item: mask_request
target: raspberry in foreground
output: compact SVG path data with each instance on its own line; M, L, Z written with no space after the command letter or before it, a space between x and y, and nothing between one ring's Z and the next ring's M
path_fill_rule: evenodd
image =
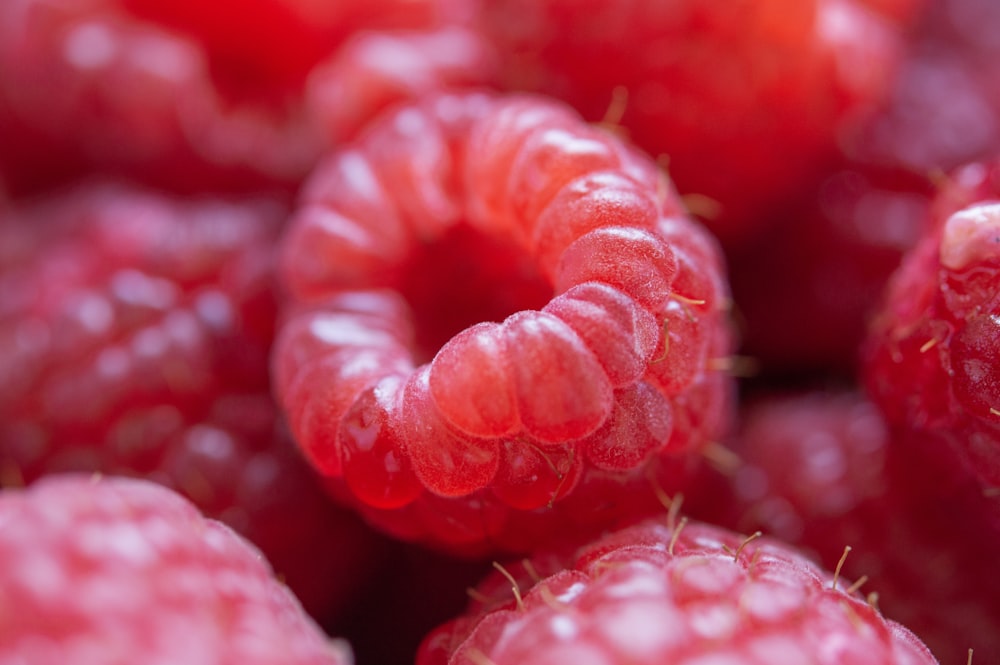
M957 171L936 202L930 228L893 277L866 344L865 372L867 387L892 424L938 439L941 456L957 456L994 496L1000 484L1000 252L1000 163L973 164Z
M937 662L924 645L907 629L884 618L854 591L850 581L820 569L792 548L768 538L748 538L707 524L666 519L648 521L607 536L564 558L542 556L501 569L472 592L474 603L467 614L437 629L425 640L417 659L417 665L529 665L564 662L616 665L735 663L759 665L789 664L804 665L930 665Z
M352 660L346 645L330 641L306 615L289 590L278 582L258 551L222 524L202 517L195 507L174 493L148 481L68 475L50 477L25 490L3 490L0 501L0 662L40 665L130 665L136 663L213 663L217 665L348 665Z
M285 210L268 199L232 201L207 197L182 200L123 185L106 183L81 186L32 204L14 205L0 225L0 486L20 486L61 470L147 477L186 495L205 514L226 523L259 546L309 610L323 616L343 609L367 569L374 547L373 535L348 511L333 504L279 422L279 412L269 392L268 359L277 307L273 281L273 249Z
M587 125L567 107L532 96L440 95L395 111L371 126L357 142L331 155L310 179L283 242L283 276L294 299L273 353L275 387L297 440L322 475L341 480L369 520L400 537L460 551L519 550L594 533L615 521L659 510L658 493L678 491L685 481L684 465L727 428L732 384L724 369L730 346L726 317L727 289L718 249L707 232L686 216L665 175L649 160L601 129Z
M828 569L841 565L845 576L864 581L863 592L876 595L878 606L886 617L907 625L942 662L965 662L969 648L975 664L1000 661L1000 603L1000 577L994 573L1000 552L1000 525L976 483L958 468L949 469L929 454L932 441L922 440L899 428L892 432L875 405L857 392L815 392L772 394L746 403L740 430L732 449L742 462L723 483L707 484L697 496L688 496L685 504L700 518L743 531L761 530L814 554ZM843 562L845 544L853 548Z

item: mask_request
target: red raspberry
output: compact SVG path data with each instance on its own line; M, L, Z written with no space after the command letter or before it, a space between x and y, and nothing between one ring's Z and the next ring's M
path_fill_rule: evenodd
M813 393L769 396L748 405L734 450L743 463L724 483L711 482L684 502L699 516L739 530L762 530L814 553L827 568L837 566L847 544L853 547L842 566L848 577L871 579L862 588L876 595L882 612L914 631L943 662L964 662L969 648L974 649L974 662L992 663L1000 660L1000 604L1000 578L994 572L1000 552L1000 515L966 474L927 458L926 443L903 431L892 432L875 406L857 393Z
M1000 488L1000 295L1000 202L1000 162L965 167L953 177L954 185L940 195L930 229L893 278L884 303L872 327L866 353L866 379L869 390L892 424L931 434L941 442L942 455L957 454L988 489Z
M677 1L666 4L636 0L502 0L489 3L483 30L492 35L504 57L506 83L510 88L543 92L569 102L591 121L611 117L643 150L668 157L670 172L680 191L709 197L721 205L721 214L708 222L724 241L732 244L773 220L767 209L821 174L825 160L834 153L838 138L881 97L902 47L900 25L854 0L744 0L724 2ZM915 10L901 5L896 8L902 15Z
M346 645L329 641L307 616L287 589L278 583L259 552L219 522L203 518L191 504L169 490L144 481L66 476L49 478L26 490L0 492L0 580L3 602L0 606L0 661L46 665L122 665L138 663L215 663L222 665L347 665L352 661Z
M329 141L341 141L352 126L339 117L331 121L315 116L330 106L329 96L351 94L352 114L370 114L407 95L469 80L479 83L487 78L488 57L480 39L465 31L462 46L449 46L449 56L421 59L421 77L404 87L397 83L414 72L414 63L400 54L394 40L426 39L446 42L468 13L467 3L448 0L345 2L322 5L261 0L253 10L238 2L213 3L210 8L191 2L152 3L146 0L11 0L0 5L0 139L5 145L4 169L18 190L97 168L184 190L296 187ZM365 31L368 57L380 56L381 67L366 67L359 83L352 37ZM322 66L314 83L309 74ZM387 40L375 40L384 27Z
M928 649L908 630L882 616L850 589L851 583L821 570L792 548L766 538L754 540L710 525L660 520L646 522L608 536L562 559L537 557L487 579L474 594L476 601L466 615L438 629L425 640L417 659L418 665L451 665L484 663L529 665L558 662L617 664L776 663L827 664L853 663L936 664Z
M283 208L265 200L236 203L205 199L183 203L133 189L111 185L82 188L35 205L15 209L0 229L0 484L20 486L50 472L72 470L134 475L151 478L185 494L210 516L224 521L260 546L310 610L320 613L341 606L358 581L372 545L371 535L346 512L333 506L290 440L277 425L277 411L269 392L268 357L276 310L272 281L272 255Z
M618 519L657 508L651 475L673 490L684 478L673 468L724 430L731 384L716 361L728 354L725 286L720 258L710 237L684 215L668 181L652 163L605 132L585 124L567 108L532 97L440 96L396 111L370 128L359 142L331 156L308 183L283 245L284 276L299 303L281 332L275 354L275 385L298 441L324 476L341 478L371 520L399 536L460 550L527 549L542 541L580 537Z

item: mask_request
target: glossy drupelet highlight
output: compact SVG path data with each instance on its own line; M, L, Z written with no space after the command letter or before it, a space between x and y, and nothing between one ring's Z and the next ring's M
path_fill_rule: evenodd
M681 466L727 426L731 382L721 370L730 345L725 316L727 296L720 256L709 235L686 216L666 177L649 161L611 135L584 123L568 108L529 96L445 95L393 112L368 129L358 142L332 155L311 178L286 236L282 254L284 281L295 298L274 353L275 386L298 442L324 475L341 479L369 518L397 535L459 550L526 549L542 541L591 533L613 521L655 509L658 483L672 492L685 481Z
M145 481L81 476L55 476L25 490L4 490L0 499L0 661L46 665L124 665L136 663L212 663L219 665L347 665L353 661L345 644L329 640L304 612L292 594L277 579L258 551L221 523L205 519L191 504L169 490Z
M565 557L540 556L501 568L470 594L474 599L467 613L429 634L417 658L418 665L532 665L559 662L610 665L692 665L710 663L833 665L931 665L937 662L923 644L902 626L886 620L851 588L851 581L822 570L792 548L767 538L749 538L717 527L668 518L648 521L607 536Z

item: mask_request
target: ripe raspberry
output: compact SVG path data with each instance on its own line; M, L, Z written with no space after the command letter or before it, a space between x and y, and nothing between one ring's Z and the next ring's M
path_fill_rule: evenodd
M0 227L0 484L17 487L50 472L80 470L148 477L187 495L205 514L224 521L257 544L311 610L319 614L339 608L360 579L373 544L371 535L347 512L333 506L288 437L277 425L278 412L269 392L268 357L276 312L271 259L283 209L265 200L236 203L205 199L184 203L117 185L82 187L61 197L15 208Z
M1000 162L968 166L955 174L953 185L939 196L930 229L893 278L884 303L873 325L866 352L866 379L869 390L892 424L931 434L940 441L941 455L957 454L987 488L1000 488L1000 323L1000 244L997 239L1000 221Z
M0 494L0 661L38 665L123 665L135 663L216 663L220 665L348 665L352 659L345 645L329 641L303 611L289 591L277 582L260 553L222 524L202 517L196 508L171 491L145 481L64 476L47 479L25 491L7 490Z
M723 484L716 479L684 502L699 516L739 530L763 530L813 553L827 568L837 566L847 544L853 547L843 564L843 571L853 579L871 578L862 588L878 596L878 605L888 618L904 623L944 662L964 662L969 648L974 650L974 662L990 663L1000 661L1000 604L1000 578L994 572L1000 552L1000 515L966 474L927 457L926 443L901 429L892 433L876 407L857 393L815 393L769 396L748 405L734 450L743 463Z
M838 139L882 96L902 47L901 25L855 0L747 0L708 3L696 1L663 3L611 0L502 0L490 3L483 29L494 38L504 59L506 85L514 89L543 92L569 102L591 121L611 116L646 151L669 158L669 170L680 192L707 196L721 205L721 214L707 222L727 245L736 243L774 220L768 209L822 173L825 160L834 152ZM908 8L901 4L896 11L906 15Z
M561 560L541 557L515 565L508 573L515 586L499 574L485 581L474 595L476 601L467 615L439 628L426 639L417 658L418 665L493 663L497 665L566 662L694 665L704 663L800 663L805 664L876 663L911 664L936 662L925 646L903 626L887 620L851 590L851 583L821 570L793 549L769 538L753 540L710 525L657 519L609 535Z
M352 127L314 117L326 107L309 102L306 96L327 97L343 92L359 96L351 101L356 113L371 113L401 97L463 80L484 81L488 59L475 36L445 64L425 58L421 79L404 88L397 84L414 68L391 44L397 31L407 30L405 39L449 33L468 12L464 2L446 0L346 2L323 5L261 0L253 10L238 2L212 3L211 9L194 2L151 3L147 0L13 0L0 5L0 139L5 145L4 170L20 190L97 168L186 191L233 190L247 191L264 187L297 187L329 140L342 141L344 134L324 135L324 131L349 131ZM364 85L355 80L354 56L342 52L358 32L377 36L384 27L390 43L376 42L368 50L381 57L382 67L366 69ZM311 72L328 61L333 61L315 84L309 81ZM469 56L465 69L453 59Z
M610 135L587 125L565 107L530 97L494 97L474 94L439 96L395 111L367 130L361 140L330 157L308 183L283 245L283 275L298 302L281 331L274 356L275 386L297 440L323 475L341 479L371 521L399 536L461 551L524 550L544 541L585 536L615 520L658 509L651 475L671 491L684 481L680 466L726 428L730 382L715 361L727 355L726 290L719 254L709 235L685 216L667 180L653 164Z

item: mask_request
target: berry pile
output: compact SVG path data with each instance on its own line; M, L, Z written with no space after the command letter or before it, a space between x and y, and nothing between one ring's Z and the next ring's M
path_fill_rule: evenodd
M1000 6L993 0L344 0L175 0L10 0L0 3L0 662L312 665L761 664L979 665L1000 662L1000 147Z

